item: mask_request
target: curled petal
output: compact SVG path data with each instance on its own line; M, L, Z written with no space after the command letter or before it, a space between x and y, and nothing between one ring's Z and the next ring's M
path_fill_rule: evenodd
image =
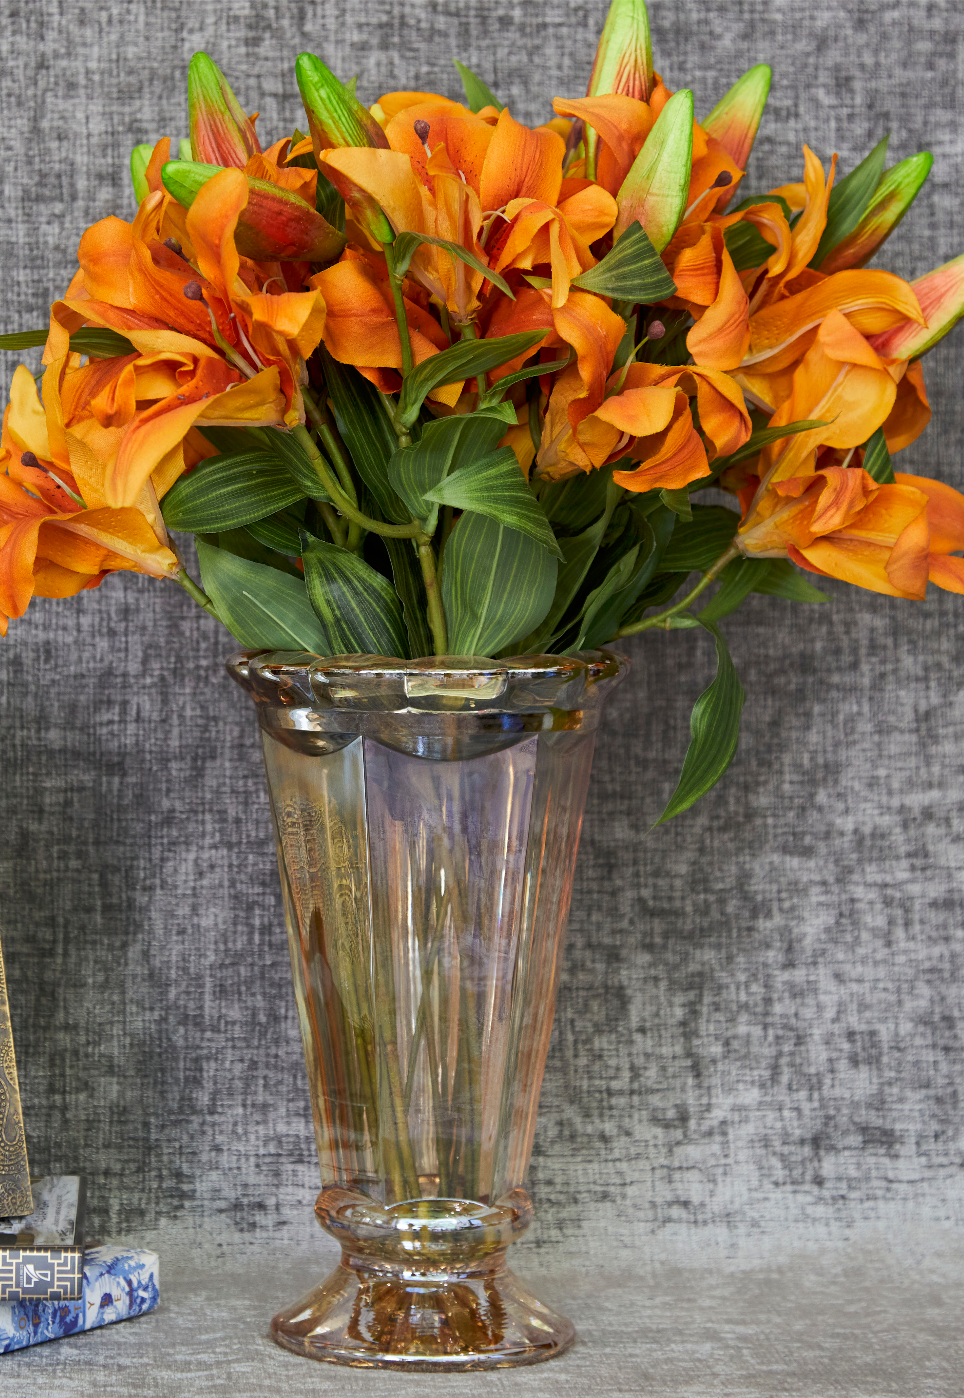
M722 370L734 369L739 366L745 355L751 339L748 297L728 251L724 246L721 253L721 265L718 295L687 335L686 345L696 363L704 367Z
M896 399L890 414L884 424L884 433L888 450L893 454L914 442L923 432L932 418L920 360L915 360L908 364L906 372L898 385Z
M704 445L694 427L688 399L684 393L677 391L672 421L666 429L652 437L639 439L629 454L641 463L634 471L614 471L612 480L630 491L644 493L654 489L681 489L710 472Z
M539 200L551 205L557 204L562 182L562 165L566 144L556 133L546 129L534 131L513 120L508 109L503 109L487 147L481 172L478 192L482 210L487 211L502 208L512 200L521 197Z

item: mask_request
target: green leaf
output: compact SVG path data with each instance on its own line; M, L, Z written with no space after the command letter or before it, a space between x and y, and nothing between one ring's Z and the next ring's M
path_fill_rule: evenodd
M179 478L164 497L162 508L165 522L169 528L180 532L209 533L237 528L275 513L303 498L303 492L284 465L276 458L265 453L252 452L239 456L210 458Z
M239 556L199 539L197 549L203 587L215 606L222 622L244 647L305 651L325 655L325 638L311 607L303 580Z
M372 495L382 517L389 523L407 523L411 516L391 485L388 474L389 463L397 448L397 441L382 394L355 369L333 359L321 345L318 352L321 356L325 381L339 434L348 450L359 476Z
M264 547L288 557L296 557L301 555L301 532L304 527L304 508L300 510L284 510L262 519L250 522L247 527L249 533Z
M439 419L426 425L418 442L395 451L388 465L388 481L409 512L406 517L430 520L432 533L439 509L425 497L450 473L493 452L506 431L507 424L505 414L496 409Z
M235 556L284 573L300 581L303 576L292 562L291 558L264 544L256 538L246 526L232 530L196 536L200 541L214 546Z
M393 247L396 274L400 277L404 276L419 245L428 244L445 249L453 259L457 259L484 275L494 285L514 300L515 296L508 284L501 276L467 249L452 241L424 234L407 231L396 235Z
M132 149L130 160L130 174L136 200L139 206L150 192L146 177L146 171L154 148L148 143L142 143Z
M892 484L896 482L890 455L886 442L883 427L879 427L871 436L863 446L863 467L878 484Z
M661 824L686 810L715 785L730 765L738 745L740 717L745 695L722 635L713 622L704 622L700 621L714 637L717 654L717 674L711 685L701 694L693 708L691 719L691 737L677 788L656 824Z
M580 533L602 514L606 507L607 497L613 489L611 471L596 470L585 473L579 473L565 480L549 484L542 491L539 498L548 520L570 533Z
M754 457L766 446L783 438L812 430L828 424L826 420L802 420L775 427L760 428L753 431L742 447L725 457L721 457L712 463L713 475L718 475L726 468Z
M403 614L409 642L407 654L414 658L430 655L433 650L433 643L427 620L427 602L424 584L416 548L412 540L386 537L383 541L390 560L395 589L402 603Z
M600 262L574 279L572 285L578 288L616 299L650 304L672 296L676 290L675 283L639 221L632 223Z
M684 488L679 490L661 489L659 495L664 505L671 510L684 522L692 521L692 506L689 491Z
M661 571L670 572L706 571L721 555L731 542L739 523L739 514L724 507L693 505L693 517L690 523L679 523L660 562Z
M425 397L436 387L474 377L534 349L548 335L548 330L539 330L506 336L477 340L463 340L426 359L405 378L399 400L399 417L404 427L411 427L417 418Z
M884 137L855 169L833 186L828 203L826 225L815 253L809 265L816 268L857 226L881 180L890 135Z
M0 350L20 351L45 346L50 330L45 329L39 330L15 332L0 336Z
M94 358L105 359L125 356L137 353L134 345L124 336L109 328L83 327L70 335L70 350Z
M407 640L401 604L394 589L384 576L355 554L334 544L313 539L302 553L307 594L325 635L329 654L355 653L407 657Z
M451 653L463 655L493 655L528 635L543 620L552 604L558 569L557 559L531 538L492 519L471 511L462 515L446 543L441 592L446 615Z
M699 611L700 623L716 622L735 611L752 591L758 590L758 585L764 581L769 571L771 560L740 558L730 562L719 575L720 587L709 603Z
M770 561L770 566L766 573L754 587L753 591L766 595L770 595L804 603L818 603L831 601L830 596L812 585L807 579L804 573L787 560L777 559Z
M509 388L515 384L537 376L550 375L566 367L570 362L567 357L550 362L529 365L520 370L499 379L478 398L478 410L483 411L499 403Z
M468 107L475 114L487 106L494 106L500 113L504 108L504 104L494 95L489 87L471 70L457 59L452 60L460 75Z
M661 557L672 535L676 521L673 512L657 505L646 517L637 522L642 536L639 544L618 559L603 582L586 599L582 621L574 649L591 649L605 644L614 638L623 620L653 579Z
M566 616L584 583L609 527L614 510L623 493L610 476L601 475L605 488L603 513L582 532L574 537L560 541L562 561L559 567L554 594L551 604L540 624L525 636L522 646L523 652L540 653L555 641L567 627Z
M560 559L562 554L550 524L521 471L515 453L509 448L502 448L450 473L425 495L426 499L440 505L486 515L515 530L527 535Z
M276 459L284 465L290 476L300 488L300 494L321 502L330 502L330 497L317 474L309 457L294 436L282 429L270 428L264 432L264 440L268 450Z
M724 242L733 262L736 271L740 272L761 266L774 252L774 246L768 242L754 225L743 221L729 226L723 231Z
M693 132L693 97L691 91L685 89L675 93L664 106L617 194L618 213L614 234L617 240L637 221L645 230L655 250L660 253L668 244L685 212L691 176Z
M820 270L828 274L843 270L863 267L876 254L907 212L923 185L933 165L933 154L922 152L899 162L884 174L859 221L850 234L839 243L822 263Z

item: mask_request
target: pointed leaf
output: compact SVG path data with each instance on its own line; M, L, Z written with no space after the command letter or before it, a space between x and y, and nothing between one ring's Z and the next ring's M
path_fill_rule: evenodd
M308 597L326 637L329 655L356 653L406 657L407 639L399 598L387 579L357 555L336 545L315 539L302 553Z
M638 222L634 222L625 231L608 254L594 267L576 277L572 284L578 288L617 299L650 304L673 295L677 289L674 282L645 231Z
M895 484L896 480L889 451L887 445L883 427L879 427L863 446L863 467L878 484Z
M728 564L719 575L720 587L709 603L699 611L699 623L716 622L735 611L752 591L758 590L758 585L763 582L770 569L771 560L739 558Z
M788 600L806 603L818 603L831 601L829 595L821 591L810 583L804 573L787 560L777 559L771 561L767 571L755 585L753 590L760 594L776 596Z
M19 351L45 346L49 333L49 329L43 329L14 332L0 336L0 350Z
M494 106L500 113L504 108L504 104L494 95L489 87L471 70L457 59L453 59L454 65L457 69L461 78L467 105L474 114L488 106Z
M558 568L557 559L532 539L485 516L468 511L462 515L446 543L441 592L447 620L450 651L457 655L493 655L523 638L543 620L552 602Z
M302 579L238 556L199 539L197 549L203 587L215 606L222 622L244 647L307 651L319 655L325 655L325 638L313 611Z
M618 214L613 236L617 239L636 221L643 227L656 251L661 253L671 239L685 212L691 176L693 136L693 96L685 89L674 94L662 110L617 194Z
M900 162L885 173L859 221L849 235L840 241L820 265L820 270L828 274L843 270L862 268L876 254L907 212L927 178L933 164L933 155L927 151Z
M288 557L298 557L301 553L301 533L304 527L304 505L299 509L287 509L256 521L251 521L247 526L248 532L264 547Z
M463 340L424 360L404 380L399 400L399 417L404 426L409 427L415 422L425 398L434 388L466 379L488 371L535 348L549 334L547 329L479 340Z
M871 344L880 356L904 359L917 358L931 349L944 338L964 314L964 253L910 284L916 295L927 324L923 326L907 319L892 328L872 337Z
M740 169L745 171L768 97L772 78L772 71L768 64L759 64L747 70L701 123L704 132L719 141L733 161Z
M388 473L389 463L397 448L397 439L391 424L383 395L354 368L334 360L322 344L316 352L321 356L326 386L339 433L362 480L371 493L382 518L391 523L406 523L412 517L390 484Z
M689 492L686 488L676 489L664 489L659 490L660 498L665 506L671 510L682 521L687 523L692 520L692 506Z
M658 506L642 522L642 540L618 561L605 580L587 599L583 620L574 649L591 649L607 643L615 637L622 621L654 577L662 553L672 534L675 520L671 511Z
M490 517L530 537L557 557L562 555L551 526L521 471L515 453L509 448L504 448L462 467L449 474L424 496L427 500L463 511L470 510Z
M280 429L270 428L265 431L262 439L268 451L285 466L290 475L300 488L300 494L321 502L330 502L330 497L317 474L311 460L296 439L290 433Z
M766 446L783 439L827 424L827 420L803 420L779 426L755 429L741 448L727 456L718 458L711 464L714 476L718 475L723 469L754 457Z
M514 294L506 281L473 253L458 243L426 234L413 232L403 232L396 236L393 246L396 274L401 277L407 273L413 256L422 243L442 248L447 251L452 258L460 260L477 272L481 273L494 285L514 300Z
M661 571L670 572L706 571L724 552L733 539L740 518L737 513L724 507L694 505L691 523L678 522L672 538L660 562Z
M713 682L698 698L691 715L691 738L677 788L656 824L661 824L688 809L720 779L732 761L738 745L740 717L745 695L723 638L715 624L703 622L715 639L717 655L717 674Z
M412 540L385 537L384 542L390 560L395 590L402 604L404 620L408 638L408 655L415 659L429 655L433 652L433 643L427 620L427 602L424 584L416 548Z
M501 377L494 385L479 396L478 407L480 411L493 407L500 403L508 389L515 384L537 376L550 375L566 367L570 361L566 358L549 362L532 364L514 373Z
M209 533L237 528L271 515L303 498L303 492L284 465L275 456L253 452L242 456L210 458L179 478L164 497L162 508L165 522L169 528L180 532Z
M70 335L70 351L101 359L126 356L136 353L135 347L126 337L111 329L98 327L83 327Z
M406 507L407 517L430 520L432 533L439 508L425 496L451 472L492 453L507 430L508 422L498 407L487 411L439 419L426 425L418 442L396 450L389 463L388 477L392 487Z
M882 176L889 138L887 134L860 164L843 179L834 185L828 203L826 225L810 266L817 268L839 243L852 233L868 206Z

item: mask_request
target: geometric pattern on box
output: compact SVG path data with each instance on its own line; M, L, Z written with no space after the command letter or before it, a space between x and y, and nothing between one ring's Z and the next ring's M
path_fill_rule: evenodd
M83 1294L81 1299L65 1301L26 1299L0 1303L0 1354L86 1331L145 1314L157 1306L159 1298L159 1268L157 1255L151 1251L117 1247L100 1247L86 1252L83 1261Z
M34 1248L2 1247L0 1251L0 1301L7 1301L47 1299L54 1301L79 1300L83 1290L83 1252L81 1248Z

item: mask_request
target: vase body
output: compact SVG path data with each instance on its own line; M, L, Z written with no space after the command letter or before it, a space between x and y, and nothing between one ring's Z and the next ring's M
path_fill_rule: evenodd
M573 1338L572 1325L533 1297L508 1268L505 1253L532 1220L525 1184L548 1045L581 820L601 705L627 663L612 655L402 662L369 657L322 660L274 653L233 659L228 668L258 703L322 1181L315 1215L342 1247L342 1263L324 1283L274 1319L271 1333L281 1345L311 1357L373 1367L473 1369L535 1362L561 1352Z

